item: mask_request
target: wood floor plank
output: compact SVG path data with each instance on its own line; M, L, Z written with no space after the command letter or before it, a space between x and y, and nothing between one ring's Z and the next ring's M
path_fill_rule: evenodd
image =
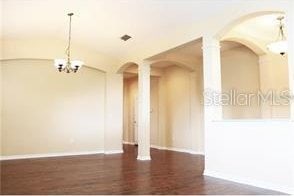
M204 157L200 155L194 155L170 151L151 149L152 161L136 161L137 147L129 145L124 145L124 153L112 155L89 155L47 158L1 161L1 194L32 194L36 195L53 194L134 194L227 194L235 195L242 194L252 195L281 194L281 193L214 178L203 176L204 164Z

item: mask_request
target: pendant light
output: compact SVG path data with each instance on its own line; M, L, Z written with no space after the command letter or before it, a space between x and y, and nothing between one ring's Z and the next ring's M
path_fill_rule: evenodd
M66 59L55 59L54 63L56 68L57 68L59 72L63 72L70 73L72 72L75 73L82 67L84 63L82 61L76 60L71 60L71 25L73 13L68 13L69 19L69 30L68 41L68 45L66 49Z
M274 53L279 54L283 56L287 53L288 46L284 30L284 26L283 22L284 16L281 16L276 19L279 21L279 32L278 37L276 41L271 43L267 45L268 50Z

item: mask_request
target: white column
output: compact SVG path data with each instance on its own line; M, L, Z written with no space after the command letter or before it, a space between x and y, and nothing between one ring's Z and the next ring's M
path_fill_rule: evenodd
M203 63L204 85L204 92L205 92L204 96L205 108L204 106L205 112L204 110L205 118L205 122L216 120L222 120L222 106L218 103L214 102L218 102L217 97L220 98L220 93L222 92L221 85L221 72L220 49L220 45L219 41L212 36L206 34L203 38L203 43L202 47L203 53Z
M106 154L119 153L123 153L122 146L123 124L123 78L122 74L107 72L106 75L106 85L105 108L105 129L104 140L105 138L104 145L104 150Z
M290 6L288 6L288 9L286 14L287 16L286 30L288 31L288 38L287 36L288 42L288 64L289 82L289 89L291 93L292 97L294 94L294 2L292 1L290 1ZM292 100L291 108L290 112L291 110L290 116L291 114L291 118L294 122L294 100Z
M143 63L139 65L138 70L138 105L139 103L138 110L138 155L137 159L140 160L151 160L150 153L150 65L146 63Z

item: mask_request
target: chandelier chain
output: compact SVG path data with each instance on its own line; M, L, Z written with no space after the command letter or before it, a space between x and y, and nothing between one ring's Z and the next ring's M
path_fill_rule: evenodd
M59 72L63 72L63 71L67 73L71 73L71 72L75 73L82 67L84 63L82 61L76 60L71 61L71 41L72 23L72 16L75 14L71 13L66 14L69 16L69 22L68 39L68 43L67 47L65 51L66 58L64 59L55 59L55 65L57 68Z
M284 17L280 17L278 18L279 22L279 29L278 40L285 40L286 39L284 31L284 25L282 21L283 21Z

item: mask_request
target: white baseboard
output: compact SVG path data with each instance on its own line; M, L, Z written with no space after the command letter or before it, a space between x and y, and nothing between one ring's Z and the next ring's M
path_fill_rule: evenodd
M78 152L60 153L56 153L36 154L30 154L18 155L0 156L0 160L5 160L24 159L40 158L53 157L71 156L82 155L101 154L114 154L123 153L123 150L110 150L102 151L104 150L100 150L98 151L88 151ZM203 154L202 152L198 152L190 150L177 148L168 147L164 147L151 145L151 148L154 148L162 150L169 150L173 151L182 152L193 154ZM150 160L150 157L142 157L138 160ZM134 145L135 145L135 143L129 143L127 144Z
M151 145L151 148L153 148L161 150L167 150L181 152L192 154L203 155L205 154L203 152L195 151L188 149L179 148L171 147L164 147L155 145Z
M147 161L151 160L151 157L150 156L139 156L138 155L137 160L145 161L149 160Z
M116 154L123 153L123 150L108 150L103 153L105 154Z
M112 154L123 153L123 150L112 150L108 151L101 150L97 151L88 151L78 152L60 153L56 153L38 154L30 154L18 155L0 156L0 160L7 160L24 159L43 158L55 157L70 156L85 155L102 154Z
M56 153L38 154L32 154L16 155L2 156L1 155L0 160L6 160L23 159L41 158L52 157L70 156L83 155L99 154L103 154L105 152L102 150L100 151L88 151L78 152L60 153Z
M133 145L137 144L135 142L131 142L123 141L123 144Z
M187 153L191 154L204 155L204 153L199 151L195 151L188 149L179 148L171 147L166 147L154 145L151 145L151 148L153 148L161 150L165 150L174 151ZM123 141L123 144L131 145L135 145L137 143L131 142L129 142Z
M217 172L205 169L207 170L204 171L204 175L207 176L218 178L243 184L245 184L253 186L271 190L282 192L287 194L294 195L294 187L286 187L283 185L279 185L266 182L259 181L252 179L242 177L238 176L234 176L232 175L219 172Z
M167 147L159 146L155 145L151 145L151 148L154 148L160 150L168 150Z

